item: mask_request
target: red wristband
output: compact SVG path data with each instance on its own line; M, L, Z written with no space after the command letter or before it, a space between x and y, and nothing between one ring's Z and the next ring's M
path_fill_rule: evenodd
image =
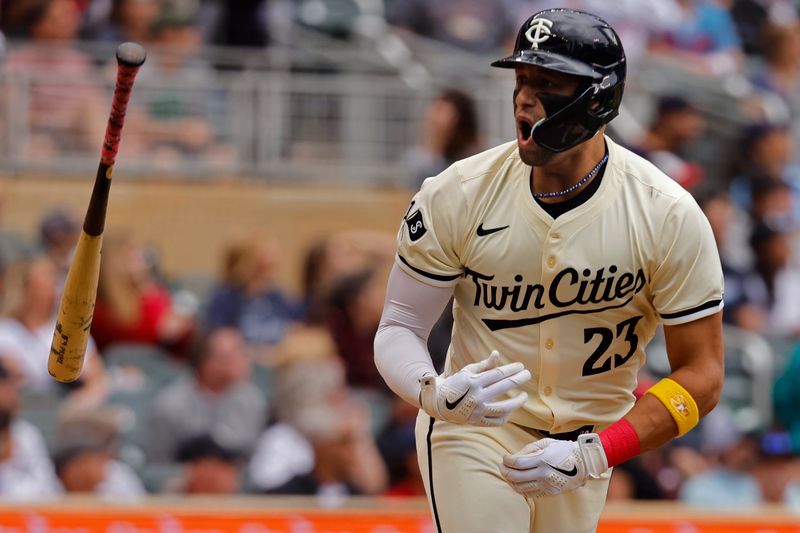
M621 419L603 431L599 433L599 435L603 449L606 455L609 467L615 466L640 454L640 440L633 426L626 419Z

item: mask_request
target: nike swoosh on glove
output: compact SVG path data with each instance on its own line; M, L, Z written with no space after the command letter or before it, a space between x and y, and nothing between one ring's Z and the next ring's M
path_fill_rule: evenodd
M580 435L577 441L564 441L546 438L527 445L515 454L506 455L500 467L500 473L515 491L527 497L538 498L571 492L584 485L588 478L599 478L609 467L599 436L594 433Z
M509 398L498 400L497 398L530 380L532 376L522 363L516 362L500 366L500 354L495 350L486 359L466 366L451 376L423 376L420 380L421 387L420 402L424 411L434 418L460 424L470 424L482 426L500 426L508 420L512 412L524 404L527 399L527 393L521 392Z

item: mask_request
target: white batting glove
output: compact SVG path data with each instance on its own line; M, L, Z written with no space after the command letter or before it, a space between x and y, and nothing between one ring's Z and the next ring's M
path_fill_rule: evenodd
M584 485L588 478L597 478L610 468L598 434L593 433L580 435L577 441L564 441L546 438L530 444L514 454L506 455L500 467L501 474L516 492L531 498L537 498L571 492Z
M420 380L421 388L420 399L423 410L434 418L460 424L469 424L483 426L500 426L508 420L512 412L524 404L527 399L527 393L522 392L510 398L499 400L495 399L532 379L531 375L522 363L517 362L499 366L500 354L495 349L487 359L466 366L451 376L423 376Z

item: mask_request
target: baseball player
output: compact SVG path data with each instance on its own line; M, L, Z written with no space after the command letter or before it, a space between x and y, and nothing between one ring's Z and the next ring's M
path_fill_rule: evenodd
M417 422L418 457L437 531L449 533L595 532L603 506L612 467L689 431L717 403L724 375L721 319L723 280L718 254L709 224L690 195L651 164L605 137L604 126L617 115L626 75L625 54L616 32L603 20L583 12L553 8L531 16L520 29L513 54L492 64L515 71L514 109L518 138L459 162L423 184L406 213L398 235L398 252L375 345L375 361L386 382L398 395L421 409ZM636 401L633 394L647 345L662 322L672 373ZM426 336L452 295L454 325L444 373L437 375L426 349Z

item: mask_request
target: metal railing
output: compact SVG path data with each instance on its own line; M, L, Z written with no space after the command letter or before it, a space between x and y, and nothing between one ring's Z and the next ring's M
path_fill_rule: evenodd
M441 86L455 84L476 98L481 122L481 133L487 146L514 138L511 99L513 76L488 68L489 59L438 47L424 40L408 42L389 32L380 40L360 38L345 42L317 36L314 44L303 47L278 45L261 50L205 48L184 59L183 67L168 67L173 50L153 49L137 80L118 162L127 174L163 177L178 176L205 179L228 177L390 184L410 183L404 155L421 139L424 110ZM113 85L112 47L84 44L80 49L92 66L91 70L71 73L59 67L57 76L45 65L14 66L14 54L26 43L11 43L8 62L0 72L0 170L7 172L86 173L95 167ZM710 134L697 148L697 157L713 171L742 118L731 112L736 96L718 83L682 77L658 63L646 63L629 79L624 116L612 124L624 139L626 125L645 124L653 94L680 90L709 105L703 107L712 118ZM305 34L299 42L310 43Z

